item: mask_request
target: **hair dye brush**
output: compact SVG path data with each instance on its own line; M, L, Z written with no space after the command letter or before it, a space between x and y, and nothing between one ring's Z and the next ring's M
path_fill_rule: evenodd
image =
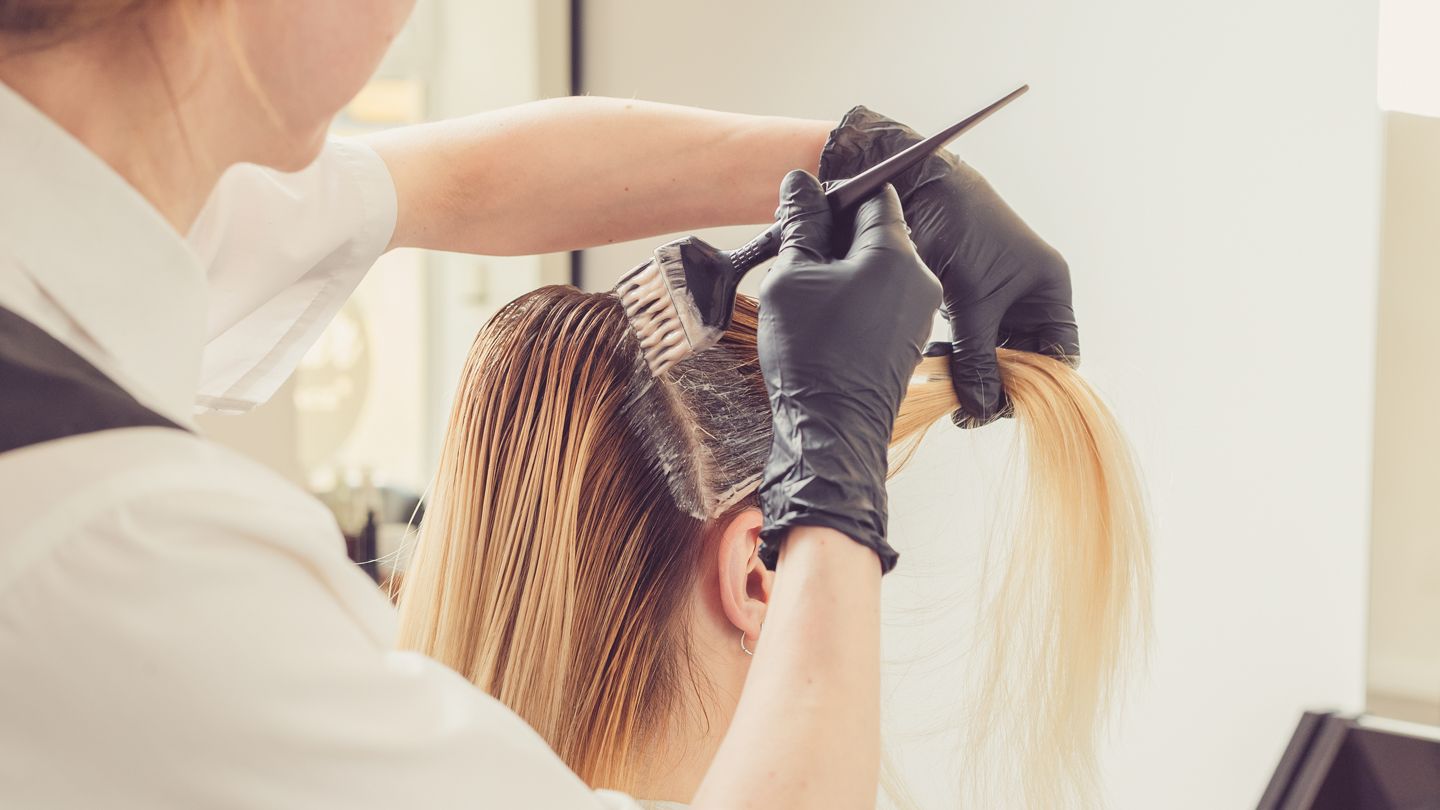
M683 359L715 345L730 324L739 283L748 271L777 255L783 232L779 221L737 250L723 251L695 237L687 237L658 247L653 258L624 275L613 290L621 301L650 368L657 377ZM911 168L1028 90L1024 85L954 125L919 142L850 179L834 185L825 193L832 209L838 213L850 211L903 172Z

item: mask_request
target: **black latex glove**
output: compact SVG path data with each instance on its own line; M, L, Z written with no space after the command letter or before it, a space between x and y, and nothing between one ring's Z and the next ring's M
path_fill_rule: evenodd
M779 257L761 285L757 347L773 416L773 442L760 490L763 519L761 559L773 569L781 540L790 528L803 525L831 527L877 552L884 572L892 569L898 554L886 543L887 503L885 484L888 447L896 414L921 355L940 297L940 286L916 253L907 233L898 197L891 187L859 207L853 222L834 220L820 184L812 175L796 171L785 177L778 216L784 225ZM836 257L837 245L849 245L846 255Z
M1047 354L1078 366L1080 354L1068 268L1062 256L1035 234L974 169L942 150L895 181L920 256L941 280L954 349L951 359L952 378L962 408L954 420L963 427L977 427L1011 412L999 377L996 346ZM922 139L914 130L861 106L851 110L831 134L820 159L820 180L828 182L850 178Z

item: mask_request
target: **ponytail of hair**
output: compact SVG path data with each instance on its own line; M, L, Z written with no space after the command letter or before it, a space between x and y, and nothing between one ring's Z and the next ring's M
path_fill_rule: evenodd
M1143 652L1149 636L1150 538L1143 496L1132 454L1113 414L1087 382L1070 366L1043 355L1000 349L1000 373L1012 404L1025 483L1019 488L1013 534L996 539L981 582L982 604L971 671L975 680L966 697L962 790L968 806L1058 808L1099 806L1097 747L1129 667ZM929 428L960 408L952 388L946 357L928 357L921 362L895 424L894 435L902 465Z

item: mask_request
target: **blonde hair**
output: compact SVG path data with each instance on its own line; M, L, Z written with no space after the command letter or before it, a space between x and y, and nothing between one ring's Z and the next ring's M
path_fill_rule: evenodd
M755 351L756 304L743 296L721 345L680 365L658 381L649 375L615 297L549 286L524 295L501 310L478 335L462 374L430 506L401 594L401 645L430 655L484 688L524 717L580 776L594 786L626 788L644 768L635 741L659 738L677 721L685 690L705 689L705 675L689 667L686 602L702 552L732 514L755 503L754 487L769 446L769 411ZM1047 357L1004 351L1000 363L1021 430L1028 473L1022 523L986 602L981 667L965 765L967 787L990 790L1019 769L1025 807L1054 807L1093 800L1095 742L1128 650L1141 636L1148 578L1147 532L1132 463L1111 413L1072 368ZM894 444L902 454L957 407L943 357L923 361L895 426Z
M672 387L650 384L618 299L549 286L529 293L503 308L478 335L463 371L432 495L401 593L400 644L442 661L505 703L530 723L579 775L594 786L624 787L640 767L631 744L663 733L697 674L689 670L684 612L707 526L686 507L699 502L697 465L686 466L686 453L655 445L657 436L681 442Z
M993 549L1000 560L986 571L973 667L975 682L966 701L962 792L975 807L1065 808L1099 806L1096 745L1131 664L1138 664L1149 638L1150 545L1144 498L1129 447L1111 411L1084 379L1068 365L1043 355L1000 349L1001 376L1012 403L1025 480L1019 491L1012 531ZM924 359L897 420L895 435L907 454L938 417L958 409L945 357Z
M0 0L0 43L6 36L16 41L16 47L0 51L0 61L24 53L44 50L81 36L142 18L144 13L172 5L179 11L179 18L191 35L195 33L194 1L176 4L174 0ZM219 0L224 29L226 48L242 82L255 99L270 122L278 127L283 126L283 118L265 90L246 53L240 36L239 9L233 0ZM161 77L173 108L179 106L174 78L162 69ZM154 40L148 37L142 42L159 65L160 60Z

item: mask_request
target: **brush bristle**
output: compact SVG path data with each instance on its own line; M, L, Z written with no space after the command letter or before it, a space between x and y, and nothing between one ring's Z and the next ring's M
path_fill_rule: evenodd
M684 328L661 262L653 260L638 267L620 280L614 291L621 301L647 363L657 377L692 353L694 347Z

